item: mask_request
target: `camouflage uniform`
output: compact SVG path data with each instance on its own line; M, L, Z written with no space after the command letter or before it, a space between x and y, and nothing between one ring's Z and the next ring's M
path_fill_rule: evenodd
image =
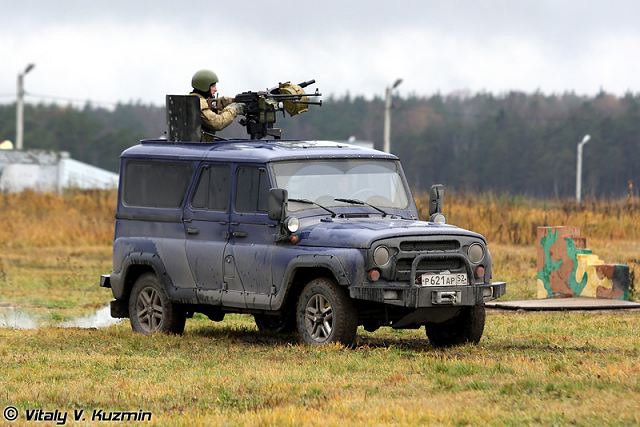
M213 134L223 129L233 122L237 115L237 108L229 107L233 102L232 98L225 97L219 97L216 102L212 98L207 99L202 95L196 92L191 92L190 95L200 97L201 121L203 131ZM201 142L210 142L215 139L210 135L202 134Z

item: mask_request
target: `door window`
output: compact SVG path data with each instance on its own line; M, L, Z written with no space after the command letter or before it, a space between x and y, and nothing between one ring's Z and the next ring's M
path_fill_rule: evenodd
M191 204L194 209L204 209L218 211L227 211L230 191L230 167L227 165L207 165L203 170L200 176Z
M237 180L235 208L237 212L267 212L268 208L268 196L270 187L269 178L265 168L253 167L239 167L237 170Z

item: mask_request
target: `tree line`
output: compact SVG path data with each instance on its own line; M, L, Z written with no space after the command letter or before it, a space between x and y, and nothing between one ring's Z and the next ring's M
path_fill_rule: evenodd
M627 194L629 183L640 184L640 95L632 94L617 96L602 92L594 96L581 96L571 93L553 95L511 92L500 95L488 93L421 96L414 95L395 99L392 117L392 152L400 157L411 186L419 190L427 189L433 183L442 183L455 190L468 192L485 191L541 197L571 197L575 194L576 146L586 133L592 136L585 148L583 162L583 192L586 197L619 197ZM25 109L25 148L69 151L73 158L116 171L120 152L144 138L156 138L165 132L165 111L163 107L138 104L117 104L112 110L86 104L83 108L47 104L28 104ZM282 127L285 138L320 140L346 140L350 137L373 142L378 149L382 148L384 100L379 98L369 99L347 95L327 98L322 106L295 118L279 118L277 126ZM0 110L0 140L15 138L15 105L1 105ZM243 137L247 134L240 125L234 124L220 134L224 137Z

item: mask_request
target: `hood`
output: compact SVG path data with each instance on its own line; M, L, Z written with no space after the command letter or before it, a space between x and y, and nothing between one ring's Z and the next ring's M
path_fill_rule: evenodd
M298 233L300 237L299 246L345 247L356 248L368 248L376 240L401 236L431 236L435 235L466 236L478 238L486 242L483 236L477 233L463 229L453 225L446 224L442 225L424 221L401 219L373 218L336 218L320 220L316 218L309 219L301 219L301 225Z

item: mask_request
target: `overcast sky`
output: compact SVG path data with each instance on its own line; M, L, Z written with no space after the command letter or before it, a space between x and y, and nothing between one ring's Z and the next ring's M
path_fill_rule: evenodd
M300 81L315 78L323 94L360 94L369 97L382 94L385 86L402 76L401 94L429 95L436 92L487 91L499 93L511 90L593 94L602 89L612 93L640 92L640 1L496 1L377 1L325 0L321 2L287 1L178 1L60 0L54 1L0 0L0 102L12 102L15 95L16 74L32 61L37 66L26 78L27 93L111 102L136 100L163 105L165 93L188 93L192 72L205 67L218 72L220 93L230 95L246 90L260 90L286 80Z

